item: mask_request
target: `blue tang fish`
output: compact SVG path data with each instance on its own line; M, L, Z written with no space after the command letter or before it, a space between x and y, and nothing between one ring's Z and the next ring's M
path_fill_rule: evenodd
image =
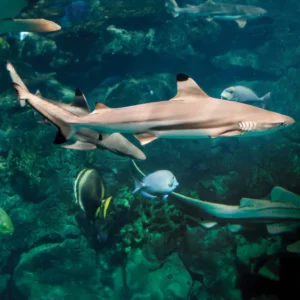
M244 86L233 86L225 89L221 94L221 98L223 99L230 100L238 102L246 103L249 102L249 103L254 102L260 102L263 104L262 106L264 109L267 103L270 98L270 93L268 93L262 97L258 97L253 90L250 89Z
M167 170L159 170L148 175L143 178L141 183L135 179L135 188L133 194L140 191L143 196L153 199L159 196L163 196L163 200L166 200L169 194L174 191L179 184L178 183L173 173Z

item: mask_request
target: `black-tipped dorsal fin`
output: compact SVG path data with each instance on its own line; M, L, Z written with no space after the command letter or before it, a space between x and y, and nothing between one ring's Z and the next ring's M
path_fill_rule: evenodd
M79 107L88 110L89 112L91 111L88 103L85 96L84 95L81 91L80 89L76 88L75 92L74 99L71 105L75 107Z
M199 86L194 80L185 74L181 73L177 75L177 89L178 91L175 97L170 100L197 100L197 97L209 97Z
M104 104L100 102L96 102L95 106L95 110L93 111L96 111L104 109L111 109L109 107Z

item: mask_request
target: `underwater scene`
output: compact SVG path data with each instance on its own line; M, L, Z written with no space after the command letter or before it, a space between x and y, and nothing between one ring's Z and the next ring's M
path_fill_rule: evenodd
M289 300L300 299L300 130L298 121L300 113L300 1L293 0L0 0L0 185L0 300Z

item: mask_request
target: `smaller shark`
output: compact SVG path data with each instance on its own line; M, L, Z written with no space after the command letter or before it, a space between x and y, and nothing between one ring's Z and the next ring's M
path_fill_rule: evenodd
M247 24L247 20L257 18L267 14L266 10L262 8L253 6L232 4L226 3L216 3L212 0L208 0L204 3L199 5L188 5L184 8L180 8L175 0L167 0L166 6L175 18L181 14L193 15L196 16L205 17L208 21L212 21L214 19L235 21L240 28L244 28Z
M267 231L271 234L277 234L294 231L300 228L300 196L297 195L279 186L275 186L270 193L270 200L242 198L239 205L227 205L209 202L193 198L174 192L169 193L175 197L169 199L176 207L185 213L188 218L198 223L206 228L211 228L215 226L219 223L228 225L229 230L233 232L238 232L242 227L242 225L257 224L266 224ZM300 253L300 241L286 247L288 252ZM144 172L140 169L134 161L132 161L135 168L142 176L145 176Z
M61 30L61 26L51 21L43 19L17 19L13 17L17 16L28 4L28 0L0 0L0 33L13 32L49 32Z
M73 144L62 144L61 146L68 149L81 150L89 150L100 149L107 150L121 156L125 156L136 159L145 160L146 158L145 154L122 135L118 133L109 134L101 133L85 128L83 128L77 132ZM38 90L35 96L36 97L42 100L41 106L47 106L47 104L52 104L78 116L83 116L90 113L90 108L84 94L78 89L76 89L73 104L67 104L52 100L42 98ZM7 69L14 84L26 91L29 92L27 87L19 76L12 64L8 61L7 65ZM39 106L35 106L35 102L27 101L30 105L44 116L44 119L39 123L53 124L57 126L57 123L48 117L47 114L43 114L44 110L39 110ZM59 134L57 134L53 144L61 144ZM27 103L24 101L20 101L20 105L23 107Z

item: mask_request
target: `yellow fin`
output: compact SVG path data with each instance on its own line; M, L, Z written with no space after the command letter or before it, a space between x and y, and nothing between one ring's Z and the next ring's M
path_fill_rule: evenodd
M98 207L95 213L95 218L99 218L98 217L101 211L101 207Z
M209 97L199 86L194 80L185 74L181 73L177 75L177 93L175 97L169 100L196 100L196 97Z
M136 135L134 135L137 140L139 140L139 141L141 145L145 145L157 139L158 137L146 132L147 133L134 134Z
M236 20L237 25L238 23L239 28L244 28L246 26L247 22L247 20L245 19L240 19Z
M107 198L104 203L103 211L103 215L104 219L106 219L107 211L108 208L110 204L112 197L113 196L111 196Z

